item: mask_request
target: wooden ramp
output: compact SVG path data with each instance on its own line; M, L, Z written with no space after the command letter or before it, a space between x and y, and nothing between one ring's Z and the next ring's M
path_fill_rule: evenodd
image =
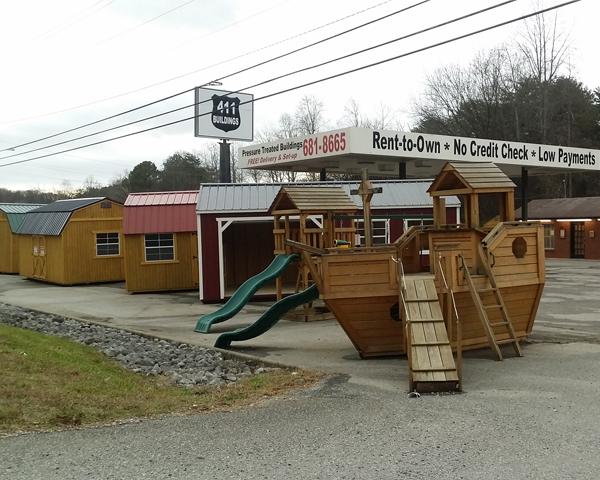
M409 344L409 367L410 387L411 391L428 392L457 391L459 387L459 378L448 337L434 281L434 275L404 275L401 296L405 311L405 319Z

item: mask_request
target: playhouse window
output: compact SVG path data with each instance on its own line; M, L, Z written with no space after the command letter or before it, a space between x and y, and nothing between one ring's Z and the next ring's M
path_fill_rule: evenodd
M159 261L174 260L174 235L171 233L164 233L162 234L147 234L144 236L145 248L145 260L149 262L154 261Z
M375 219L371 221L372 225L372 230L373 244L376 245L389 243L389 219ZM365 245L364 219L356 219L356 225L357 245Z
M547 250L553 250L555 247L555 229L553 224L548 224L550 225L544 225L544 248Z
M408 230L410 227L415 226L432 226L433 224L433 219L424 217L425 218L413 219L405 219L404 222L404 231Z
M120 248L119 233L115 232L108 233L96 233L96 256L115 256L120 254Z

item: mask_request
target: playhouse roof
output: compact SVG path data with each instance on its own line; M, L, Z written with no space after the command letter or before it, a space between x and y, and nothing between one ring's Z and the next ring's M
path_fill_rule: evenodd
M427 191L432 195L459 194L479 192L503 192L513 190L516 186L509 177L494 164L490 162L481 162L477 163L465 162L461 163L457 162L447 162Z
M576 198L566 198L538 199L528 202L528 219L559 219L563 218L567 219L600 218L600 197L578 197ZM521 219L521 208L516 210L516 217Z
M88 198L61 200L37 208L26 213L17 233L22 234L42 235L57 236L61 234L71 215L75 211L108 199L105 197L94 197Z
M11 203L0 203L0 211L4 213L7 217L10 229L14 234L18 229L23 220L26 213L43 205L43 204L12 203Z
M129 195L125 203L123 222L123 234L131 234L162 233L192 232L196 231L196 218L195 211L198 198L198 191L176 191L174 192L162 192L134 193Z
M309 213L322 212L336 212L353 213L357 211L357 206L353 201L345 190L339 186L331 186L318 188L297 186L281 187L269 209L269 214L278 211L289 211Z
M349 195L350 191L359 187L360 181L328 181L326 182L276 183L268 184L204 184L200 186L200 192L196 211L201 214L210 213L267 213L281 187L299 187L322 188L335 186L341 188ZM426 190L432 180L370 180L374 187L383 187L382 193L374 195L371 202L371 209L376 210L432 208L432 200ZM455 197L449 197L446 202L446 206L459 206L461 202ZM362 208L362 201L359 195L350 195L357 208Z

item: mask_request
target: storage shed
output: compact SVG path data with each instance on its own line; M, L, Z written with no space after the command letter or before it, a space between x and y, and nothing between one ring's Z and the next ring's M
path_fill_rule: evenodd
M141 292L196 289L199 285L198 262L198 243L195 211L198 197L198 191L177 191L173 192L134 193L129 195L125 203L123 228L125 247L125 269L126 287L129 292Z
M528 204L528 219L533 220L540 220L544 226L544 245L547 258L571 258L600 259L600 197L579 197L577 198L561 198L532 200ZM519 208L516 213L517 218L521 218L521 212Z
M282 186L303 186L317 188L336 186L341 188L348 194L359 186L359 182L352 181L338 182L329 181L288 184L204 184L200 186L197 210L198 221L200 276L200 299L206 303L222 301L229 296L247 279L263 270L273 259L275 248L273 232L273 219L268 210ZM373 195L372 205L373 244L393 243L410 225L433 224L433 203L426 190L432 180L415 181L409 180L372 181L373 186L383 188L382 194ZM455 197L449 197L446 202L448 222L455 223L460 217L460 201ZM357 232L355 244L361 245L364 241L364 230L361 216L356 219ZM284 294L295 290L296 275L284 276ZM322 225L323 216L316 215L308 217L317 229ZM360 196L351 196L358 209L363 208ZM274 283L271 289L257 292L261 294L274 295L276 291ZM348 221L347 217L336 220L340 225Z
M124 279L122 247L122 225L123 205L105 197L62 200L40 207L27 213L19 228L19 273L25 277L63 285L69 285L120 281Z
M19 246L18 237L16 233L23 220L26 213L31 210L42 206L42 204L10 203L0 203L0 273L10 273L8 274L18 273L19 265Z

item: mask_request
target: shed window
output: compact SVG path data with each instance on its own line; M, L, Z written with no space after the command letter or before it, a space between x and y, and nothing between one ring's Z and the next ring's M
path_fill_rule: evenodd
M554 250L555 246L555 229L553 224L546 224L548 225L544 225L544 248L547 250Z
M96 233L96 256L116 256L120 254L120 248L119 233L115 232L108 233Z
M372 240L374 245L389 243L389 219L374 219L371 221L372 225ZM364 219L356 219L356 225L357 245L365 245Z
M145 260L149 262L152 261L159 261L174 260L174 235L171 233L163 233L161 234L147 234L144 236L145 248Z

